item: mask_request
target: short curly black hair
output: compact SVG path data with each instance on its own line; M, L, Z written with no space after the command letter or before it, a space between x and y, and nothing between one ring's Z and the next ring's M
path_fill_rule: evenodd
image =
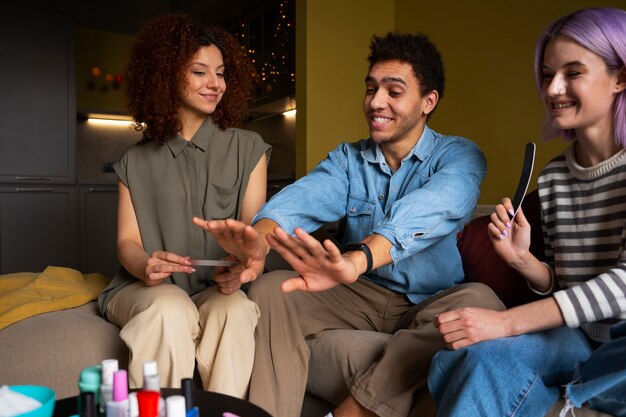
M443 97L445 85L445 79L443 62L440 54L435 45L426 35L419 33L414 35L407 33L396 33L390 32L383 36L373 35L370 47L370 53L368 60L371 69L376 62L381 61L397 60L411 64L415 75L420 84L420 91L422 95L434 90L438 92L439 98Z

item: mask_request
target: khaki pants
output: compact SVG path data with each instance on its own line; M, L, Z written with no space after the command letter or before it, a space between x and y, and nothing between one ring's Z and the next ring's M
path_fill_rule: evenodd
M306 341L326 330L337 329L357 329L388 333L392 335L386 344L381 357L366 369L362 369L353 376L350 392L360 404L378 415L399 417L408 415L414 404L414 398L425 398L426 381L431 359L445 344L433 321L437 313L466 306L477 306L500 310L505 307L489 287L476 283L458 285L435 295L414 306L404 295L393 292L361 278L352 284L339 286L327 291L315 293L297 292L285 294L279 288L281 282L296 273L289 271L275 271L258 278L250 288L249 297L259 305L261 316L256 331L256 346L255 365L252 373L249 399L276 417L295 417L300 415L308 374L309 350Z
M183 290L172 284L162 284L147 288L141 281L122 288L107 305L107 319L122 328L120 336L130 350L129 369L129 384L133 389L143 386L143 362L156 359L162 387L180 387L181 378L192 378L196 361L204 389L242 398L246 397L254 358L254 330L258 320L259 312L257 305L248 299L242 291L229 295L222 294L213 286L191 297Z

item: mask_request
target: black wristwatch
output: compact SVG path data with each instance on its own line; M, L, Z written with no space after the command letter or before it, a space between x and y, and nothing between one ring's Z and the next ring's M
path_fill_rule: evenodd
M370 272L373 266L373 258L372 253L369 247L365 243L359 242L349 242L344 247L344 252L351 251L361 251L365 254L367 262L366 270L363 274Z

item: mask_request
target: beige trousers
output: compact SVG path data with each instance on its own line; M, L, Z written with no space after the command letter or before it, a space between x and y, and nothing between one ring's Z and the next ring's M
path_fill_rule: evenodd
M426 382L431 360L437 351L445 347L445 342L433 323L436 315L445 311L467 306L477 306L499 310L505 307L489 287L476 283L458 285L436 294L416 305L411 304L404 295L391 291L362 278L349 285L340 285L327 291L314 293L296 292L285 294L280 289L281 282L297 273L290 271L275 271L263 275L253 282L249 292L250 299L256 302L262 312L256 331L256 357L251 379L249 400L277 417L296 417L300 415L307 382L310 352L306 341L318 337L328 330L367 330L391 335L380 356L369 365L349 376L350 394L365 408L382 417L404 417L408 415L422 415L430 402Z
M246 398L253 364L255 347L254 332L259 316L259 310L256 304L248 299L241 290L231 295L221 294L215 285L191 297L176 285L162 284L147 288L141 281L122 288L107 305L107 319L122 328L120 336L129 348L130 353L128 374L131 389L143 386L143 362L156 359L162 387L180 387L181 378L192 378L196 361L204 389L241 398Z

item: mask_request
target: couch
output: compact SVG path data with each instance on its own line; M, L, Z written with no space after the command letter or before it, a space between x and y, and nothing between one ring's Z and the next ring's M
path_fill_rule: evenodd
M95 301L76 308L43 314L26 319L0 330L0 385L33 384L45 385L55 389L58 399L78 395L77 379L81 370L108 358L117 358L122 368L127 367L128 351L119 337L119 328L105 321L99 314ZM345 380L357 369L363 368L380 354L389 336L385 334L354 330L331 330L308 342L311 349L310 370L302 416L324 416L349 393ZM459 247L468 281L483 282L490 285L508 307L533 300L538 297L528 289L524 280L499 259L493 250L485 229L490 218L477 212L477 216L459 234ZM536 192L532 192L524 202L524 211L531 224L538 225L539 213ZM540 227L533 227L532 250L537 256L543 251ZM431 399L425 399L422 407L417 410L420 416L433 415L434 407ZM576 410L576 417L610 417L609 415L588 409ZM548 416L558 416L563 401L554 405Z

